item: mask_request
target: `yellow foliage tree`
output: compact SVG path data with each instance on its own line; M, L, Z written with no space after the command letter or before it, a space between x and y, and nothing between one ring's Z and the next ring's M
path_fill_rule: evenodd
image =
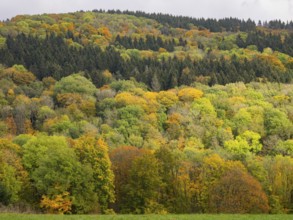
M170 91L162 91L158 93L157 100L159 103L165 107L169 108L170 107L178 102L178 97L174 92Z
M178 139L182 132L180 124L181 124L182 117L183 116L178 113L173 113L169 115L167 121L166 120L167 127L167 131L170 136L171 139Z
M193 100L198 99L202 97L203 96L203 92L200 90L194 88L190 88L190 87L188 88L184 88L179 90L178 95L179 99L182 101L195 101Z
M45 209L47 213L54 214L61 214L70 213L71 209L72 203L71 199L69 195L69 192L64 192L64 193L57 195L56 195L52 198L46 197L48 196L43 195L41 200L40 207Z
M158 110L160 106L157 100L157 97L158 93L154 92L147 92L143 94L143 98L145 99L147 104L146 103L147 108L145 110L149 113L154 113L158 111L156 110Z
M129 105L138 105L143 107L144 108L145 108L147 104L145 100L142 98L138 96L136 96L128 92L121 92L123 93L119 93L115 98L116 101L118 105L124 106Z
M74 93L67 93L61 94L61 93L56 95L58 96L56 97L58 102L61 106L66 107L73 104L80 104L82 102L82 98L80 94Z
M34 81L35 81L36 77L32 73L28 71L21 65L14 65L13 67L6 69L0 74L0 79L8 77L12 79L15 84L20 85L29 84Z

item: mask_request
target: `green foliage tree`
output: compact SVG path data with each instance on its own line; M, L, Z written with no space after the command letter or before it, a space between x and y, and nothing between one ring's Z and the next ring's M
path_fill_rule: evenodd
M130 180L128 185L126 186L128 191L127 196L128 199L125 205L125 211L129 211L133 213L139 214L152 213L158 213L164 211L163 206L158 203L158 197L160 188L162 183L161 178L159 174L159 165L158 161L153 154L148 153L141 156L137 158L133 161L132 167L130 173Z
M270 108L265 111L264 118L264 124L268 135L278 135L283 138L287 138L291 136L292 134L292 122L289 121L287 114L283 112L278 109L276 109Z
M264 166L268 173L267 179L269 184L269 194L270 204L272 208L272 213L288 213L292 212L292 208L293 200L292 202L293 179L292 171L293 167L293 161L291 157L278 155L276 157L270 158L265 158Z
M103 213L107 210L109 203L113 203L115 201L114 192L114 175L111 169L111 162L109 158L108 151L108 147L106 143L101 139L96 140L94 136L89 135L85 135L76 140L74 145L74 149L82 165L89 166L91 167L94 183L95 184L94 191L98 199L101 212Z
M235 140L232 140L226 141L224 145L226 149L237 157L241 157L246 156L250 153L256 153L260 152L262 148L262 143L261 145L260 140L261 136L257 133L250 131L245 131L244 133L238 136L237 136Z
M6 139L0 139L0 196L0 203L7 205L13 204L20 201L22 199L24 199L23 194L25 187L27 183L27 173L24 168L21 161L20 154L20 149L17 145Z
M119 119L116 122L116 126L118 130L124 137L127 142L125 143L132 145L136 145L134 146L141 147L143 142L139 141L138 142L133 139L133 137L140 137L142 133L142 129L141 118L144 113L143 109L140 106L136 105L129 105L127 106L119 109L118 112Z
M284 156L291 156L292 158L293 154L293 140L291 139L292 140L281 141L278 143L274 150L277 153L275 154L280 154Z
M82 95L91 96L97 91L96 87L92 84L92 82L87 79L83 76L79 74L73 74L69 76L63 78L55 84L54 91L55 94L73 93L77 93Z
M72 203L71 210L75 213L85 213L94 209L94 208L97 203L97 198L94 192L94 182L91 168L87 166L82 166L77 157L73 149L69 147L64 137L52 136L37 136L29 140L23 147L23 159L24 165L28 171L30 178L37 193L36 198L41 203L41 197L44 196L50 199L54 199L55 197L64 193L68 193L70 202ZM46 207L50 210L51 207Z

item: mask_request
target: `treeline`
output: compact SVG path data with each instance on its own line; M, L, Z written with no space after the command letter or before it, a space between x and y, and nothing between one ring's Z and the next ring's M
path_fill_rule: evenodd
M281 34L273 34L271 33L267 34L264 32L260 31L256 31L254 32L250 32L247 34L247 38L244 40L239 34L236 39L236 43L240 48L244 48L250 45L256 45L258 49L258 50L262 52L264 48L270 47L271 49L285 53L291 56L293 56L293 33L286 35L283 40Z
M249 19L246 21L235 18L213 19L195 18L184 16L176 16L167 14L157 13L148 13L140 11L133 12L131 11L110 10L106 11L102 10L93 10L93 12L103 13L118 14L122 14L133 15L139 17L143 17L155 20L164 25L168 25L175 28L179 28L190 29L192 25L202 28L208 29L212 32L221 32L226 31L230 32L245 31L243 32L255 30L256 26L255 22Z
M287 20L286 24L284 21L278 20L274 20L267 22L268 21L263 22L259 22L259 24L257 25L265 27L272 29L282 29L293 30L293 21L289 21L289 23Z
M267 80L274 82L291 82L292 78L292 70L290 66L286 68L281 64L257 55L251 60L240 60L235 56L230 59L216 58L212 52L207 54L205 58L198 61L194 61L189 58L178 59L177 57L159 60L155 58L144 58L133 56L128 59L124 59L118 51L112 45L103 50L97 46L86 46L80 49L68 46L62 38L53 34L49 35L44 39L40 39L36 37L20 34L16 38L8 37L6 41L6 46L0 50L0 62L10 67L15 63L24 65L28 69L35 74L38 79L42 79L45 77L52 76L57 80L74 72L85 71L88 77L99 87L103 85L106 80L101 71L110 70L114 79L129 79L132 77L138 81L146 84L152 89L156 83L156 89L167 89L182 85L188 85L196 80L210 85L217 84L225 84L238 81L249 82L260 79Z
M139 39L135 38L134 39L130 37L117 35L115 42L127 49L149 50L157 51L161 48L165 49L169 52L173 52L175 46L185 46L187 45L187 41L180 38L178 43L176 43L174 39L170 40L164 40L160 37L156 37L148 35L146 35L145 39L141 37Z

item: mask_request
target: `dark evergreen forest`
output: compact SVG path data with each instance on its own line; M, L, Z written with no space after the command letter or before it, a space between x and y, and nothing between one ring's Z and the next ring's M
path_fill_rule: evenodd
M6 47L0 50L0 62L8 66L10 66L16 63L21 64L35 74L38 79L51 76L58 80L63 77L75 72L84 71L97 87L103 86L104 80L101 72L107 69L113 74L116 79L129 79L132 77L138 81L146 84L151 88L154 79L158 80L162 89L168 89L182 85L188 85L194 81L196 77L207 77L209 85L220 84L224 84L241 81L246 82L256 81L261 78L269 81L286 83L291 81L293 77L292 68L287 70L281 74L279 69L267 60L257 58L242 61L232 57L230 61L223 58L215 59L212 55L208 54L202 60L194 61L187 57L182 60L175 57L160 61L151 58L145 59L137 58L133 57L128 61L123 60L119 53L112 44L104 50L97 46L89 46L79 49L68 46L63 39L63 38L54 34L47 35L45 40L35 37L21 34L14 38L8 36L6 43ZM143 45L150 48L154 46L145 41ZM123 44L121 39L117 37L116 42ZM287 47L286 50L292 50L292 47ZM188 74L185 73L188 68Z

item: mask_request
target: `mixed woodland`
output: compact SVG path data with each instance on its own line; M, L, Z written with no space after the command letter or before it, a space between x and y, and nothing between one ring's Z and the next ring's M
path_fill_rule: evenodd
M62 14L22 15L0 22L0 210L9 210L23 212L76 214L101 213L105 214L122 213L144 214L149 213L293 213L293 22L274 21L258 22L234 18L216 19L203 19L142 12L93 10Z

